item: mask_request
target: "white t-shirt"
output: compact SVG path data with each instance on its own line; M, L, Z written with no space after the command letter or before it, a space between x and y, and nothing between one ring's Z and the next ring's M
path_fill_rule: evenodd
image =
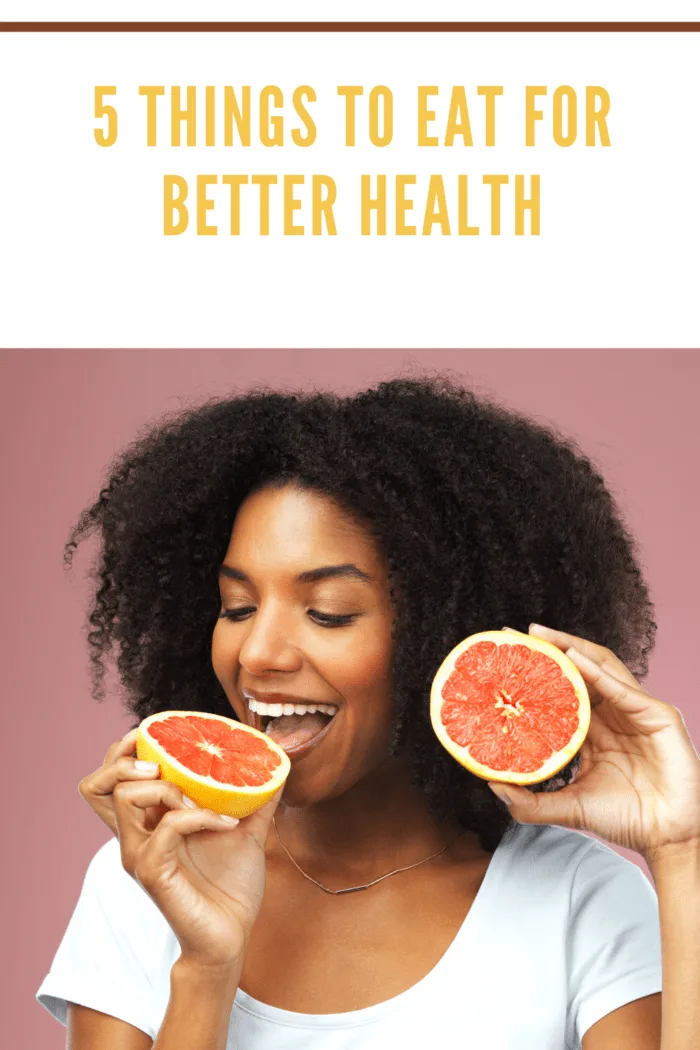
M637 998L661 991L661 955L658 904L655 890L640 869L607 846L579 832L548 825L516 825L510 828L494 853L475 900L455 938L436 966L417 984L389 1000L356 1011L313 1016L272 1007L238 990L231 1018L226 1050L381 1050L396 1044L404 1050L423 1050L427 1047L502 1050L578 1050L584 1032L604 1015ZM68 1000L125 1020L155 1039L168 1005L170 970L181 949L159 908L121 866L118 840L112 839L99 849L88 868L80 898L37 999L64 1025Z

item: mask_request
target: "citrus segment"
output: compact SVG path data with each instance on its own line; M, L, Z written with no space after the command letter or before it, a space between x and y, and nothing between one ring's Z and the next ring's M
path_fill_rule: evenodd
M280 758L266 743L237 726L233 728L199 717L173 716L166 721L153 723L149 734L171 755L191 771L205 777L209 777L221 783L243 787L258 787L267 783L271 774L282 765Z
M162 778L178 786L185 795L204 808L239 818L249 815L268 802L285 781L290 769L290 760L281 748L262 732L227 717L201 712L167 711L147 717L138 727L136 751L139 759L155 762L159 765Z
M578 669L568 657L552 644L531 635L489 631L469 636L451 651L436 674L431 691L431 720L438 739L458 762L482 779L532 785L547 779L564 767L579 751L590 725L590 703L585 683Z

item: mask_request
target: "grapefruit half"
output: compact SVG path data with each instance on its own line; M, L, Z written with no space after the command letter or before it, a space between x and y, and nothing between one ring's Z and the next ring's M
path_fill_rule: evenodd
M520 785L536 784L553 776L577 755L590 726L590 700L584 680L575 664L556 646L535 636L496 630L474 634L459 643L446 657L435 676L431 691L431 721L437 737L450 754L464 767L482 779Z
M175 710L157 713L140 722L137 733L136 750L138 759L158 763L162 779L176 785L188 797L204 808L240 819L251 814L268 802L285 782L291 767L290 760L283 750L262 732L228 717L207 713Z

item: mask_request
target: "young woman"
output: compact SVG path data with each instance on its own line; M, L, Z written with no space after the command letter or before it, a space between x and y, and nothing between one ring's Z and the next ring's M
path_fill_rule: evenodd
M690 1050L700 1027L696 993L700 975L700 763L678 710L641 689L656 626L633 544L600 475L569 440L445 380L393 380L352 397L257 392L207 404L157 426L117 460L97 501L84 512L67 547L67 560L83 537L96 530L102 541L89 633L95 696L101 697L104 660L113 649L135 721L167 709L211 711L264 728L288 751L293 765L281 797L237 824L201 809L135 759L133 730L109 749L102 767L82 780L80 792L115 835L92 859L75 913L37 998L67 1025L70 1050L335 1050L487 1046L492 1050ZM593 705L591 726L579 760L532 790L487 784L464 770L438 745L427 711L431 680L445 655L462 637L504 625L547 638L571 656L587 682ZM652 871L659 897L639 869L582 830L641 853Z

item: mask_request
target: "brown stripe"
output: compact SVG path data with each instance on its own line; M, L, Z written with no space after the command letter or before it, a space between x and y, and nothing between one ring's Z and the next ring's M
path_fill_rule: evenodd
M475 22L186 22L0 22L0 32L87 32L100 33L137 32L198 33L205 32L228 33L263 33L274 32L297 33L382 33L389 32L412 33L503 33L507 32L528 33L580 33L584 32L611 33L629 32L634 33L700 33L700 22Z

